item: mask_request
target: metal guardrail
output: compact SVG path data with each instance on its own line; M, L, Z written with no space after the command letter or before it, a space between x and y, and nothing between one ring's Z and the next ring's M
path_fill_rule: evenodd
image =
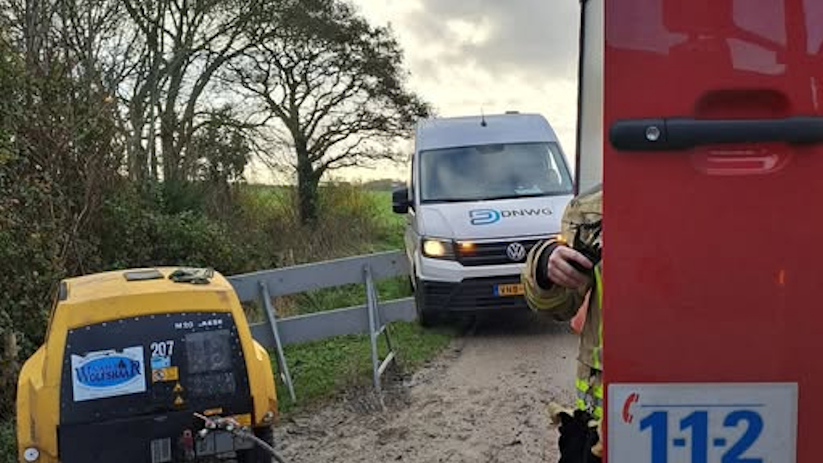
M405 254L401 251L393 251L237 275L228 277L241 302L260 301L267 318L267 322L251 324L252 336L265 347L275 349L282 379L288 388L292 400L297 400L283 349L284 345L320 340L337 336L366 333L370 334L374 388L380 393L381 389L380 378L387 367L396 358L386 324L397 321L412 321L417 318L412 297L385 302L379 302L375 285L376 281L410 274ZM351 284L366 284L365 305L285 318L277 318L273 298L342 286ZM384 359L380 359L377 346L378 338L383 333L390 353Z
M368 309L366 305L359 306L284 318L277 321L281 341L283 345L297 344L325 339L331 337L355 334L365 334L368 330ZM404 298L380 303L380 310L386 323L417 320L413 298ZM268 321L251 324L252 335L261 345L271 348L275 347L275 341Z
M285 268L261 271L228 277L242 303L256 300L259 290L257 285L261 282L266 283L272 297L288 295L352 284L363 284L363 268L369 265L374 280L380 280L409 274L408 264L404 252L400 251L386 252L294 266Z

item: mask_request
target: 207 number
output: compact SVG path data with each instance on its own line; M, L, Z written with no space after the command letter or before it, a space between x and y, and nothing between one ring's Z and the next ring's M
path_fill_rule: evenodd
M736 428L742 423L746 423L746 430L739 439L723 454L721 463L763 463L763 458L743 458L742 456L757 440L763 429L763 420L760 414L752 411L738 410L730 413L724 418L723 426L727 428ZM691 452L691 463L709 463L709 417L707 411L697 411L685 417L679 422L681 431L691 430L692 439ZM669 429L668 423L669 419L667 411L652 412L640 422L640 431L649 429L651 434L651 441L652 463L668 463ZM712 443L716 446L724 446L725 439L714 439ZM678 439L682 444L686 441Z
M174 341L169 339L168 341L156 342L152 342L150 347L152 352L152 357L170 357L173 355Z

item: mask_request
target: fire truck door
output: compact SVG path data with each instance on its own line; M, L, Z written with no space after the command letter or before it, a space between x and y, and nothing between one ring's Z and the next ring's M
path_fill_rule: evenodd
M590 0L583 8L600 8L603 19L603 171L604 205L604 363L607 398L606 443L608 463L813 463L821 451L816 439L823 431L823 363L820 346L823 330L823 96L823 0Z

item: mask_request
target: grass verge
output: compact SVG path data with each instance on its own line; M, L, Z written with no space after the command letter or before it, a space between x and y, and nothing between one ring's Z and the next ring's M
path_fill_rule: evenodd
M343 308L359 306L366 304L366 284L353 284L332 288L313 291L285 297L277 298L274 305L279 318L320 312ZM413 296L408 278L404 277L387 279L376 282L376 287L379 301L383 302ZM264 321L264 314L260 312L250 316L250 321Z
M285 354L294 385L297 398L297 404L291 401L286 387L278 380L278 396L280 413L285 415L332 398L338 393L348 388L370 385L372 372L370 343L368 335L351 335L286 347ZM448 328L434 330L424 329L415 323L399 322L390 325L390 334L397 356L397 362L403 373L410 373L440 353L449 343L455 333ZM386 354L386 345L382 336L378 345L382 359ZM271 353L276 370L275 354Z

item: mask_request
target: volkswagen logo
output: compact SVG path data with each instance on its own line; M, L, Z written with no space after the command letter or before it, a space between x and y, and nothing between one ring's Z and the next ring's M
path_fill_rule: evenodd
M506 253L508 257L511 261L518 262L522 261L526 256L526 251L525 247L521 244L516 242L511 244L506 248Z

